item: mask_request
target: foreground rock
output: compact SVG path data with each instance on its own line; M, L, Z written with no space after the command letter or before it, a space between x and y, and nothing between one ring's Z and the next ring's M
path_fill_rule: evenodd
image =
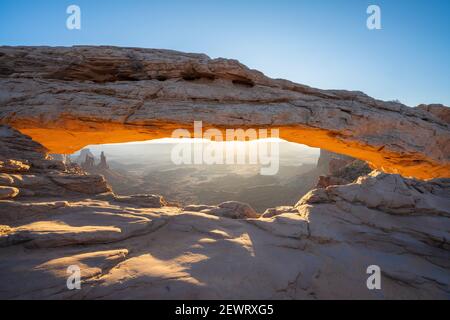
M5 280L0 292L0 298L79 299L378 299L450 299L450 271L449 246L450 230L449 181L426 183L403 179L399 176L375 172L350 185L314 190L294 207L270 218L236 220L203 213L168 207L158 208L133 207L112 201L98 200L84 200L72 201L34 217L11 221L0 230L0 279ZM66 290L67 267L78 264L82 272L81 290ZM381 267L381 290L367 290L367 268L370 264ZM413 201L418 204L415 210L410 206ZM367 188L375 191L368 195Z
M112 193L86 194L73 189L66 190L67 184L54 185L66 191L55 197L48 194L20 195L0 202L0 298L7 299L326 299L450 299L450 179L440 179L424 182L374 171L350 184L313 190L300 200L295 207L279 207L266 211L261 218L247 205L237 202L228 202L215 206L190 206L183 209L168 206L162 197L152 195L118 196ZM71 186L89 183L85 174L68 167L60 172L47 164L54 162L43 153L37 159L37 168L32 160L28 171L11 175L13 185L17 175L38 179L50 190L48 175L70 175ZM80 267L82 280L81 290L67 290L67 268L74 265ZM381 270L381 290L369 290L366 285L367 267L377 265ZM18 139L36 147L14 153L22 162L27 152L35 156L41 147L13 130Z
M355 183L342 186L331 186L325 189L317 189L312 191L303 197L296 206L297 208L303 205L320 204L332 203L333 204L342 204L345 209L346 203L359 205L378 210L395 215L422 216L442 216L449 219L450 207L450 179L438 179L428 182L424 182L411 179L405 179L398 175L390 175L375 171L367 176L360 177ZM444 218L443 222L448 221Z
M344 185L349 184L356 180L358 177L366 175L372 171L367 163L350 157L329 152L325 150L321 150L320 156L318 161L317 172L322 173L319 177L316 187L319 188L325 188L334 185Z
M184 208L185 211L199 212L228 218L235 219L258 218L259 216L257 213L250 205L236 201L228 201L220 204L216 206L198 205L191 205Z
M12 198L16 197L19 193L19 189L12 187L10 187L0 186L0 200L3 200Z
M136 215L136 210L123 208L114 208L111 204L97 201L89 202L73 202L67 205L54 208L50 211L38 213L27 223L21 224L28 219L10 220L11 225L8 231L0 237L0 247L8 246L23 243L26 248L53 248L65 246L101 244L117 242L132 237L149 233L160 227L165 223L165 219L157 217L156 213L148 214L143 210ZM28 206L35 207L41 204L35 201Z
M77 47L69 48L29 47L0 47L0 122L14 126L43 144L53 153L69 154L89 144L145 140L170 136L175 128L185 128L192 131L193 121L203 120L205 127L232 128L280 128L280 136L287 140L346 154L369 162L371 166L389 172L425 179L450 176L450 128L447 120L448 108L441 106L409 108L399 103L376 100L360 92L339 90L319 90L287 81L270 79L257 71L249 69L235 60L211 59L205 55L161 50L107 47Z
M41 197L74 196L86 195L87 194L94 195L104 193L110 193L111 189L107 184L103 176L99 175L87 175L77 166L73 166L60 161L54 160L47 154L47 150L41 145L24 135L8 126L0 126L0 159L4 159L0 162L0 198L4 199L16 197L24 198L37 196Z
M264 218L270 218L286 213L297 213L297 211L294 207L290 206L282 206L274 208L269 208L265 210L261 217Z
M144 194L139 194L141 195L121 196L114 196L114 200L118 202L128 203L133 205L135 206L139 206L153 208L160 208L167 205L167 203L163 197L158 195Z

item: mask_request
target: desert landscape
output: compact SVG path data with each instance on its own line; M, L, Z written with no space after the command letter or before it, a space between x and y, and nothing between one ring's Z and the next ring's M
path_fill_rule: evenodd
M450 108L437 104L408 107L397 101L380 101L358 91L322 90L280 79L273 79L234 60L177 51L106 46L42 47L17 47L1 46L0 56L0 299L450 299ZM259 176L255 168L194 167L186 166L175 168L161 160L171 146L153 144L145 148L160 148L144 167L136 165L140 161L111 160L107 145L170 138L174 129L193 131L193 123L200 120L208 128L278 129L285 148L278 175L271 177ZM367 268L373 264L381 268L382 290L369 290L367 286ZM68 266L80 266L82 283L78 291L67 288ZM298 144L316 148L314 152L301 154ZM125 150L123 159L138 159ZM100 146L94 155L91 150L95 145Z
M127 144L114 144L90 146L70 156L68 160L81 166L83 170L91 174L99 174L104 176L107 182L117 194L128 195L141 193L160 194L169 202L182 206L193 204L204 204L211 205L227 201L239 201L248 203L259 212L263 212L268 208L284 205L294 205L300 197L310 191L317 183L320 175L325 175L329 172L324 165L317 166L321 150L286 142L278 142L280 151L280 162L277 174L264 176L260 174L261 164L215 164L205 165L185 164L175 165L171 160L171 152L178 144L169 140ZM247 146L247 155L250 151L249 144L256 143L263 144L266 149L268 143L258 140L251 142L240 143L243 147ZM218 147L224 150L227 146L223 143ZM60 154L53 157L65 158ZM203 145L209 145L204 140ZM322 162L326 156L322 155Z

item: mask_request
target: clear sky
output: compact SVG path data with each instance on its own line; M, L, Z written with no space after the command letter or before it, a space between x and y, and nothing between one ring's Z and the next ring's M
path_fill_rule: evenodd
M248 66L259 70L272 77L287 79L319 88L361 90L374 97L385 100L397 99L411 107L421 103L442 103L450 106L450 0L444 0L291 0L127 0L69 0L0 0L0 45L109 45L172 49L181 51L205 53L212 57L236 58ZM382 30L368 30L366 26L367 8L371 3L381 7ZM81 7L81 30L67 30L66 25L66 9L71 3Z

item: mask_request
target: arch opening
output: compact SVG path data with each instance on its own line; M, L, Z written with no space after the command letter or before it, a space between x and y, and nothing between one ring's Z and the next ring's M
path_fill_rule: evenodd
M318 163L321 154L319 149L279 139L263 139L250 141L216 142L204 139L175 139L169 138L138 142L111 144L89 145L69 155L70 162L79 164L87 173L103 175L114 191L120 195L151 194L161 195L168 201L182 207L188 205L215 205L228 201L236 201L247 203L258 212L263 213L266 209L281 206L293 206L305 194L315 187L320 175L327 173ZM190 162L177 162L176 153L181 150L187 152L192 152ZM261 169L270 167L274 170L265 175ZM195 161L199 159L195 153L200 151L202 155L201 162ZM215 162L207 158L213 154ZM216 152L220 152L220 157L215 157ZM230 154L234 159L230 162Z
M267 129L274 128L278 129L280 138L289 142L301 144L313 148L317 148L344 155L367 162L372 169L376 169L388 173L399 174L403 176L426 180L441 177L450 177L450 164L436 162L420 153L408 152L402 150L394 151L392 146L387 147L383 144L368 144L354 139L350 139L342 133L323 129L296 125L298 126L266 126ZM98 144L123 143L167 138L171 138L174 130L180 129L187 130L193 137L195 134L193 125L168 122L154 122L150 124L130 125L120 123L87 121L83 119L82 121L76 120L64 120L63 123L48 124L44 127L25 124L13 125L18 129L46 147L50 153L63 154L71 154L89 145ZM218 128L225 137L227 127L217 127L210 125L204 125L204 130ZM254 126L245 126L245 130L250 128L261 129Z

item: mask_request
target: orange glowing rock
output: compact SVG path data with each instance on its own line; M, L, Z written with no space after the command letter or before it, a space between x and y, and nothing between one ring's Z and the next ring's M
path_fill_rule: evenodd
M283 80L270 79L257 71L249 69L235 60L211 59L205 55L161 50L106 47L43 48L20 47L0 47L0 69L5 74L0 80L0 123L11 125L41 143L53 153L72 153L89 144L117 143L171 137L173 130L183 128L193 131L193 121L203 121L204 128L244 128L278 128L283 139L348 155L369 162L371 166L389 173L399 173L405 176L426 179L450 176L450 128L447 119L438 115L448 113L448 108L441 106L438 114L428 108L410 108L397 102L387 102L376 100L360 92L339 90L320 90Z

